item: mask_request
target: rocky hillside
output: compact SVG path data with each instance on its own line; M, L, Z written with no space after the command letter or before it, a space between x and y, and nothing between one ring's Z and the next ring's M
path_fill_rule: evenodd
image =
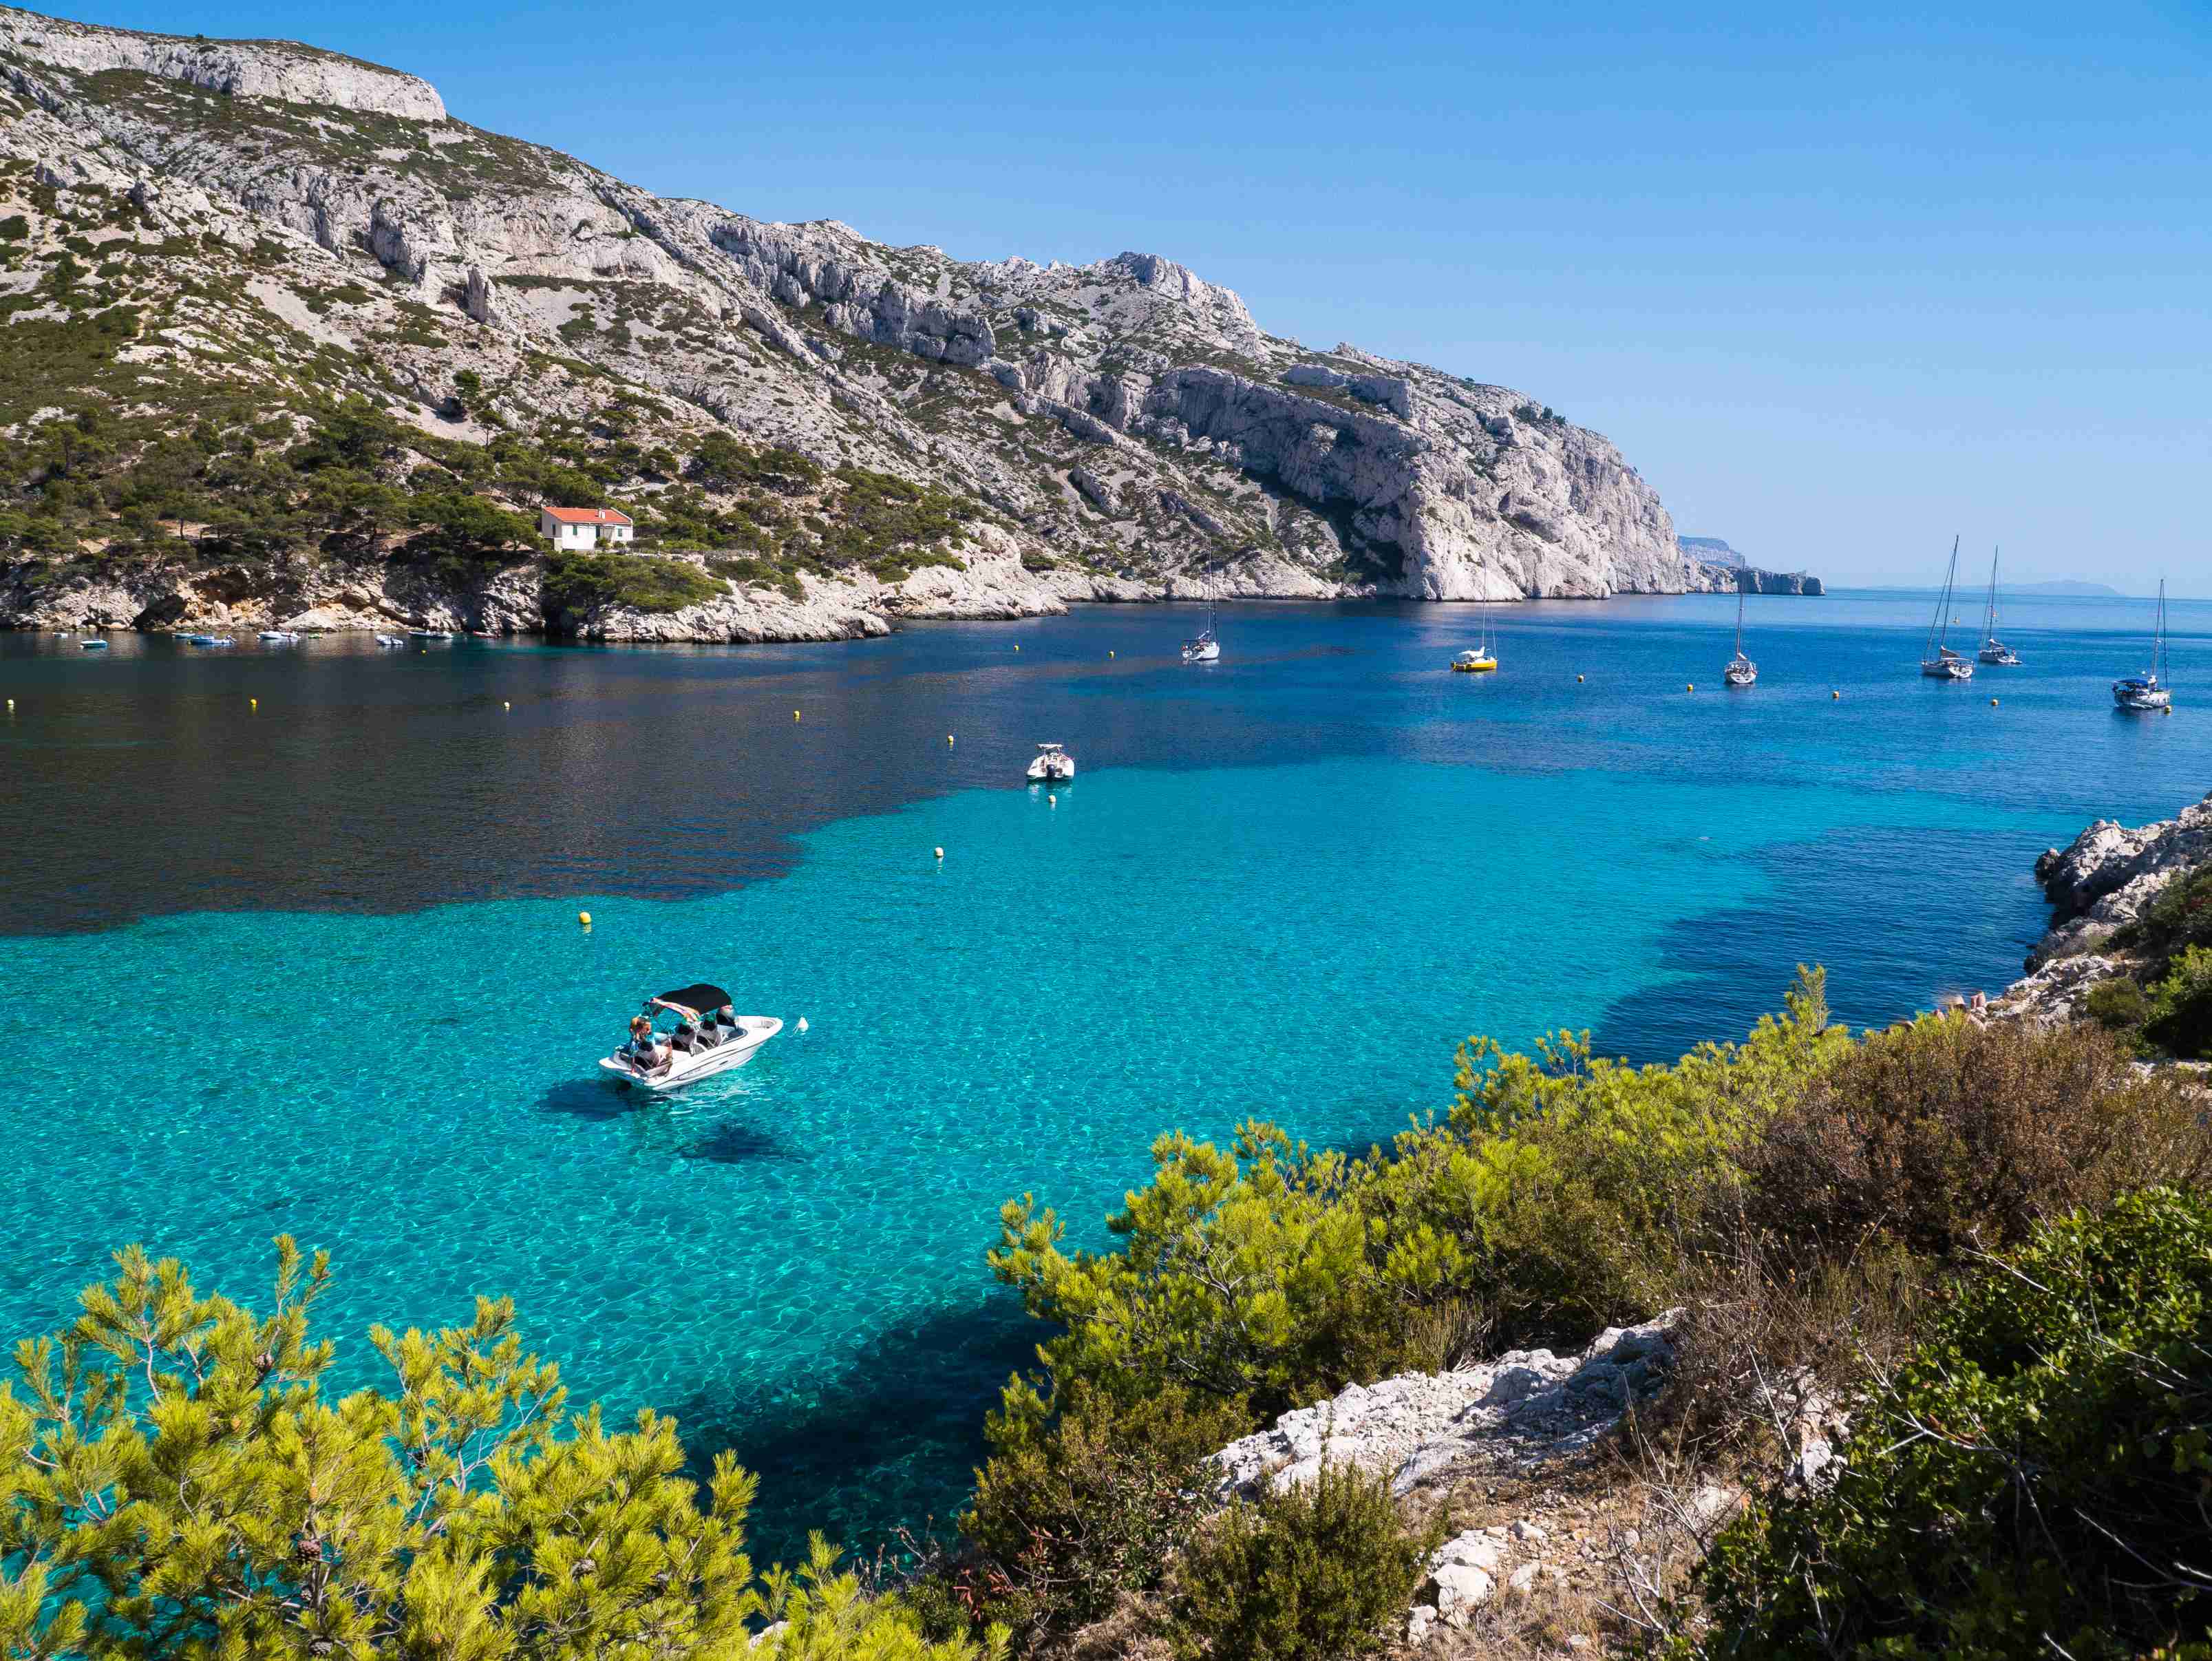
M1721 587L1725 579L1679 550L1664 507L1612 445L1524 394L1340 347L1322 352L1263 332L1237 296L1156 255L1127 253L1085 266L957 262L933 247L887 248L837 223L764 224L708 202L658 198L561 154L456 121L422 80L301 45L143 35L0 9L0 429L9 498L0 508L0 619L36 625L427 616L495 629L525 626L545 561L524 526L466 523L456 492L527 514L546 494L625 507L640 522L640 550L685 558L715 589L641 608L623 581L546 611L557 627L714 636L864 631L899 613L1023 614L1080 599L1191 595L1203 571L1224 595L1583 596ZM350 399L393 426L342 462L347 489L403 494L367 516L313 506L316 481L281 465ZM394 559L429 542L471 567Z

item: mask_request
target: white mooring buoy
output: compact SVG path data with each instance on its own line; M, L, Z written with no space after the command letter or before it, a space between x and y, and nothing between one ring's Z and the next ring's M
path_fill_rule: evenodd
M798 1019L796 1025L797 1031L803 1032L808 1031L809 1025L806 1019L803 1015Z
M933 849L935 858L941 862L945 856L945 849L939 846Z

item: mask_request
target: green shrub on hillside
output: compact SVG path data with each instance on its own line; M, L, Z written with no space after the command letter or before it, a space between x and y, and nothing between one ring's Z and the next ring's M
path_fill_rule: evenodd
M2144 1028L2145 1036L2170 1054L2186 1058L2212 1056L2212 947L2191 944L2170 960L2167 971L2153 989L2150 1010Z
M1254 1427L1237 1403L1203 1398L1173 1385L1121 1404L1075 1383L1061 1395L1057 1419L1049 1418L1032 1391L990 1417L986 1429L992 1452L961 1526L975 1555L956 1572L956 1590L970 1612L1000 1618L1028 1636L1072 1628L1103 1615L1123 1593L1156 1591L1204 1513L1207 1456Z
M575 618L600 606L621 605L651 613L672 612L722 595L723 586L690 562L654 557L557 551L548 558L544 588L544 610L548 621Z
M1325 1467L1315 1479L1250 1504L1237 1503L1200 1532L1177 1567L1167 1633L1180 1661L1234 1658L1237 1661L1337 1661L1372 1653L1390 1642L1442 1532L1414 1529L1401 1518L1385 1476L1348 1467Z
M2080 1661L2212 1656L2212 1536L2205 1513L2212 1464L2212 1200L2160 1189L2120 1200L2104 1218L2083 1215L2044 1226L2017 1256L1994 1265L1933 1320L1916 1356L1859 1415L1841 1479L1826 1496L1756 1506L1723 1536L1705 1578L1714 1628L1707 1655L1796 1661L1853 1656L1989 1660L2063 1656Z
M556 1369L521 1351L511 1305L481 1299L471 1323L434 1334L372 1332L397 1388L329 1398L320 1386L333 1349L310 1336L311 1309L328 1283L327 1265L281 1238L273 1311L265 1317L196 1289L178 1263L119 1252L116 1280L86 1291L83 1316L66 1333L17 1348L18 1382L0 1388L0 1652L13 1656L380 1656L735 1658L745 1654L744 1621L759 1604L741 1534L754 1480L722 1455L702 1505L670 1421L643 1413L635 1431L609 1433L595 1409L570 1413Z
M2199 1103L2173 1079L2139 1075L2129 1044L2091 1025L2044 1030L2028 1025L1931 1016L1865 1038L1776 1120L1747 1155L1746 1218L1785 1261L1844 1261L1879 1236L1919 1257L1946 1263L2024 1239L2038 1220L2154 1182L2194 1183L2212 1177L2212 1141Z

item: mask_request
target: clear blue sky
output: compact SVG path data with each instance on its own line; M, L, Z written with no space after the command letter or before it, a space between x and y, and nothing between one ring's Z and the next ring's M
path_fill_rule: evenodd
M1980 559L1999 541L2017 578L2087 576L2142 592L2163 572L2182 593L2212 591L2212 9L2203 3L1875 7L1804 21L1772 5L1537 7L975 3L969 6L452 3L450 0L115 0L71 15L171 32L297 36L425 75L462 119L557 146L633 181L769 219L839 218L886 242L937 244L958 257L1088 260L1131 247L1163 253L1242 292L1263 327L1322 345L1341 340L1522 389L1615 439L1689 532L1722 535L1768 563L1873 582L1931 581L1955 531Z

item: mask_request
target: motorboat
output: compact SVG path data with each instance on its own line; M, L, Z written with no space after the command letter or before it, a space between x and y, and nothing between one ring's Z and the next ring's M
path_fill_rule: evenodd
M660 1093L744 1066L784 1025L780 1018L730 1014L732 1001L726 990L708 983L694 983L646 999L641 1013L649 1025L649 1036L629 1041L599 1062L603 1073L623 1083ZM674 1018L673 1029L664 1029L658 1024L664 1016Z
M1739 607L1734 656L1723 670L1725 684L1732 688L1747 688L1755 684L1758 674L1757 665L1744 653L1742 639L1746 586L1746 577L1740 573L1737 581Z
M437 640L452 639L456 637L454 631L422 629L415 629L408 631L411 638L427 640Z
M86 638L79 642L81 650L91 651L106 650L109 648L111 643L105 639Z
M1195 636L1183 642L1181 648L1182 660L1186 663L1202 663L1218 661L1222 654L1217 634L1218 609L1212 593L1207 573L1201 571L1201 588L1207 599L1208 619L1206 626Z
M2146 674L2125 678L2113 683L2112 691L2116 703L2121 709L2139 711L2171 711L2172 691L2166 678L2166 634L2165 584L2161 578L2159 590L2151 666Z
M207 634L191 634L185 637L188 643L205 648L222 648L235 647L235 641L232 636Z
M1923 649L1921 671L1924 677L1954 682L1970 680L1974 672L1973 663L1947 645L1948 627L1958 619L1951 617L1957 565L1959 538L1955 538L1945 583Z
M2018 666L2022 661L2019 655L1996 636L1998 550L1993 547L1992 562L1987 599L1983 642L1977 654L1978 661L1984 664L2002 666Z
M276 644L297 644L301 637L297 631L281 630L265 630L258 632L258 639L264 642Z
M1025 776L1032 783L1059 783L1072 781L1075 774L1074 759L1057 743L1040 743L1038 748L1039 753L1028 766Z
M407 645L404 636L379 633L374 636L374 641L378 647L388 649L397 649L403 648Z

